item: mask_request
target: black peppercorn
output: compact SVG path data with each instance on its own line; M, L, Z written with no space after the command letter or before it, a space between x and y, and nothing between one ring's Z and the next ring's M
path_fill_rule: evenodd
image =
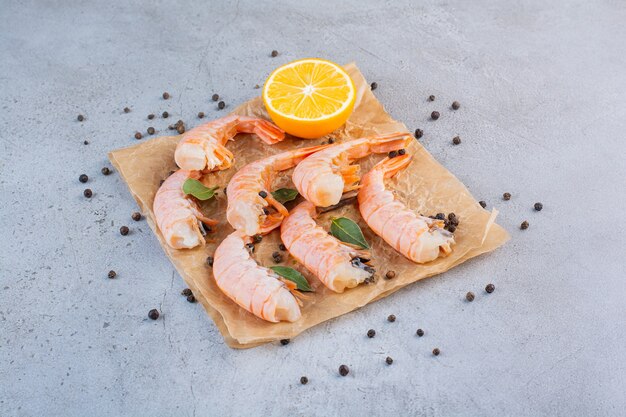
M214 262L214 258L210 256L206 258L206 264L210 267L212 267Z
M431 118L432 120L436 120L440 117L440 113L437 111L433 111L431 114Z
M204 112L199 112L197 116L197 117L201 119L205 117L205 116Z
M541 211L543 207L542 203L538 202L534 204L534 209L537 211Z
M278 252L273 252L272 255L272 257L275 263L281 263L283 259L283 255Z
M182 295L186 297L190 296L191 294L192 296L192 291L188 288L186 288L181 291L181 295Z
M120 227L120 234L124 236L128 235L129 233L129 228L127 226L124 226Z
M85 117L84 116L79 114L77 118L77 120L81 122L84 121Z
M129 113L131 111L130 108L126 107L123 109L124 113Z
M162 114L163 119L164 118L168 118L169 117L169 113L166 111L165 110Z
M424 331L420 328L419 330L418 328L416 332L417 336L421 337L424 336Z
M286 246L282 243L278 245L279 249L282 251L286 251Z
M432 353L434 356L438 356L440 353L440 349L438 348L434 348L432 352Z
M114 270L110 270L108 273L108 278L110 279L114 279L116 276L117 275L115 271Z
M153 135L155 132L155 128L153 127L148 127L147 129L147 133L151 135Z
M89 143L89 141L88 140L84 140L83 144L86 145L90 144Z
M140 212L134 212L133 214L132 212L131 218L135 221L140 221L142 217Z
M393 363L393 359L392 358L388 356L386 359L386 363L389 365L391 365Z
M451 106L453 110L458 110L460 107L460 103L458 101L454 101Z
M308 382L308 378L306 376L302 376L300 379L300 383L303 385L306 385Z
M414 134L416 139L420 139L423 135L423 133L424 133L422 129L416 129Z
M215 102L219 100L219 95L217 94L213 94L212 96L212 100Z
M194 295L192 294L188 296L187 296L186 300L190 303L195 303L197 301Z
M157 309L153 309L149 311L148 316L149 318L153 320L157 320L159 317L159 312Z
M262 190L263 191L261 191L258 193L260 197L265 198L268 196L267 192Z
M494 292L495 288L495 285L490 283L485 287L485 291L490 294Z
M481 200L480 202L479 200L479 203L482 208L486 208L487 205L486 202Z
M395 271L391 270L387 272L385 276L388 279L393 279L396 275Z
M440 220L445 220L446 217L444 213L438 213L435 215L435 219Z
M435 101L435 97L434 95L430 95L428 98L428 100L432 102L433 101Z
M82 183L86 183L88 180L88 176L85 174L81 174L79 177L79 181Z
M329 145L330 144L334 144L335 140L336 139L330 138L328 140Z
M396 318L396 316L392 314L393 315L389 315L387 319L389 323L390 322L395 322Z
M459 145L461 142L461 138L459 136L455 136L452 141L453 144L455 145Z
M284 346L289 344L290 343L290 339L281 339L280 342L280 344Z
M511 199L511 194L507 192L506 191L503 195L503 200L508 201Z
M178 125L176 129L179 134L183 134L185 131L185 126L183 125Z
M475 298L475 296L473 292L468 292L465 297L468 302L472 302Z
M398 151L398 155L404 155L406 154L406 150L405 149L401 149L399 150Z
M108 167L104 167L101 169L101 173L106 176L110 174L111 172L111 171Z
M529 225L529 222L527 221L523 221L520 226L521 231L522 230L524 230L528 229Z
M372 91L377 89L378 85L377 82L372 82L370 86Z
M276 50L272 50L271 53L271 57L277 57L278 55L278 51Z
M168 92L164 92L162 95L163 99L167 100L168 98L169 100L170 96Z
M260 243L262 241L263 237L263 236L259 234L252 236L254 243Z
M225 103L224 101L220 101L218 104L218 109L220 109L221 110L225 108Z
M369 329L367 333L367 337L370 338L374 338L376 334L375 330L373 329Z
M339 368L339 374L344 377L348 375L349 371L349 370L348 366L344 365L341 365Z
M150 120L154 119L155 115L154 114L150 114L146 117Z
M456 226L454 224L450 224L448 227L448 231L451 233L454 233L456 230Z
M388 153L388 157L391 158L395 158L398 154L398 152L396 151L391 151Z
M91 198L93 194L92 190L88 188L86 189L85 189L83 193L86 198Z
M142 139L143 136L142 135L140 132L136 132L134 136L135 138L135 139L139 140Z

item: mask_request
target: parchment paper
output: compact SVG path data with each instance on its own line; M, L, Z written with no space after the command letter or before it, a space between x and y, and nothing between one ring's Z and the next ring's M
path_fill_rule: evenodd
M302 318L294 323L269 323L257 318L239 307L219 290L205 261L207 257L212 255L220 241L233 230L225 219L226 199L223 190L234 173L248 162L296 147L312 146L327 141L330 136L340 143L368 135L408 130L403 124L392 119L371 91L367 82L354 63L345 67L355 83L357 94L355 109L345 126L322 139L306 140L288 137L281 143L271 146L266 145L252 135L239 135L227 145L237 158L231 169L208 175L203 179L207 185L221 186L217 199L202 203L203 211L207 216L221 221L215 232L207 236L207 245L189 250L176 250L169 247L156 227L152 210L153 199L161 181L176 167L174 160L174 149L181 136L160 137L126 148L113 151L109 154L110 160L125 181L168 257L216 324L228 345L235 348L247 348L271 341L294 337L310 327L358 308L372 301L382 298L415 281L441 273L475 256L493 250L508 240L508 233L494 222L497 212L488 212L480 206L461 182L435 160L416 139L407 150L416 156L411 165L389 182L388 186L396 190L398 198L419 213L426 215L454 212L461 221L455 233L456 243L450 256L422 265L412 263L396 252L370 230L360 217L356 206L347 206L320 216L317 223L328 229L331 216L345 216L358 222L372 248L372 260L377 272L377 282L337 294L329 290L285 252L283 264L299 270L315 290L302 308ZM280 243L279 230L275 230L256 245L255 254L257 261L266 266L274 265L271 255ZM269 119L260 98L255 98L235 109L233 113ZM368 171L382 156L375 155L360 161L362 175ZM292 187L289 170L279 175L274 187ZM395 270L396 278L389 280L382 278L388 270ZM287 208L291 208L301 200L287 203Z

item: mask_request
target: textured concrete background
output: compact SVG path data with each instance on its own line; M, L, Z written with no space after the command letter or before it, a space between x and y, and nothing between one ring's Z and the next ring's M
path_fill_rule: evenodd
M194 0L178 2L21 1L3 0L0 9L0 157L0 416L276 415L591 416L623 415L626 407L625 199L626 156L626 3L622 1L426 1L416 5L405 2L279 2L263 5L256 1L223 3ZM118 175L101 176L107 151L135 143L134 132L152 125L161 133L179 117L195 126L198 110L212 118L223 115L208 98L217 91L231 108L259 93L255 88L279 64L310 55L342 62L356 61L368 79L379 83L376 94L395 118L425 130L424 145L481 199L502 211L498 221L512 233L512 240L503 248L469 262L441 276L417 283L386 299L309 331L286 346L274 344L240 352L228 348L200 305L187 303L179 294L184 286L146 225L129 219L136 206ZM171 119L145 120L148 113L171 112ZM338 377L337 367L344 362L353 370L347 378ZM146 319L151 307L163 311L158 322ZM453 100L461 101L462 109L453 113L447 109ZM120 236L117 229L125 224L132 228L130 236ZM472 304L462 299L469 289L478 295ZM91 201L81 196L86 185L95 191ZM443 112L437 123L427 119L434 109ZM487 296L482 288L495 282L496 292ZM81 172L91 176L87 185L77 182ZM369 327L378 330L374 340L364 336ZM110 268L119 272L115 281L105 277ZM458 133L464 142L452 147L451 138ZM544 202L544 211L533 212L535 201ZM514 194L510 202L501 201L503 191ZM426 330L424 338L414 337L418 326ZM391 312L399 318L394 324L385 322ZM531 223L527 231L518 228L523 219ZM309 376L309 385L299 385L301 375ZM430 355L434 346L442 350L440 357ZM395 358L392 367L384 364L387 355ZM160 97L164 90L173 96L168 102ZM75 121L80 112L87 121Z

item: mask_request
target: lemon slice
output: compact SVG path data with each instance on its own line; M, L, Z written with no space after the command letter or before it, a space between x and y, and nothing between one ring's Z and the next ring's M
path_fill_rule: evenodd
M334 63L323 59L311 58L291 62L276 69L268 78L263 89L263 98L265 106L273 122L288 133L292 135L304 138L316 138L326 135L343 125L353 111L356 95L354 85L350 77L341 67Z

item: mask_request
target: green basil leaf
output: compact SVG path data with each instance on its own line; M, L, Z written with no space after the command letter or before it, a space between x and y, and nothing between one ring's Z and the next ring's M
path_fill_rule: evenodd
M202 201L207 200L215 196L215 191L219 188L218 186L210 188L208 188L199 181L195 179L189 178L184 182L183 187L183 193L193 196Z
M279 275L297 284L297 289L304 292L311 292L313 291L305 277L299 272L292 268L283 266L270 266L269 268Z
M330 231L332 235L341 241L352 244L364 249L370 249L359 226L353 221L347 218L340 217L332 219Z
M298 191L294 189L285 188L281 188L272 192L273 197L280 203L283 204L290 201L294 200L298 195Z

